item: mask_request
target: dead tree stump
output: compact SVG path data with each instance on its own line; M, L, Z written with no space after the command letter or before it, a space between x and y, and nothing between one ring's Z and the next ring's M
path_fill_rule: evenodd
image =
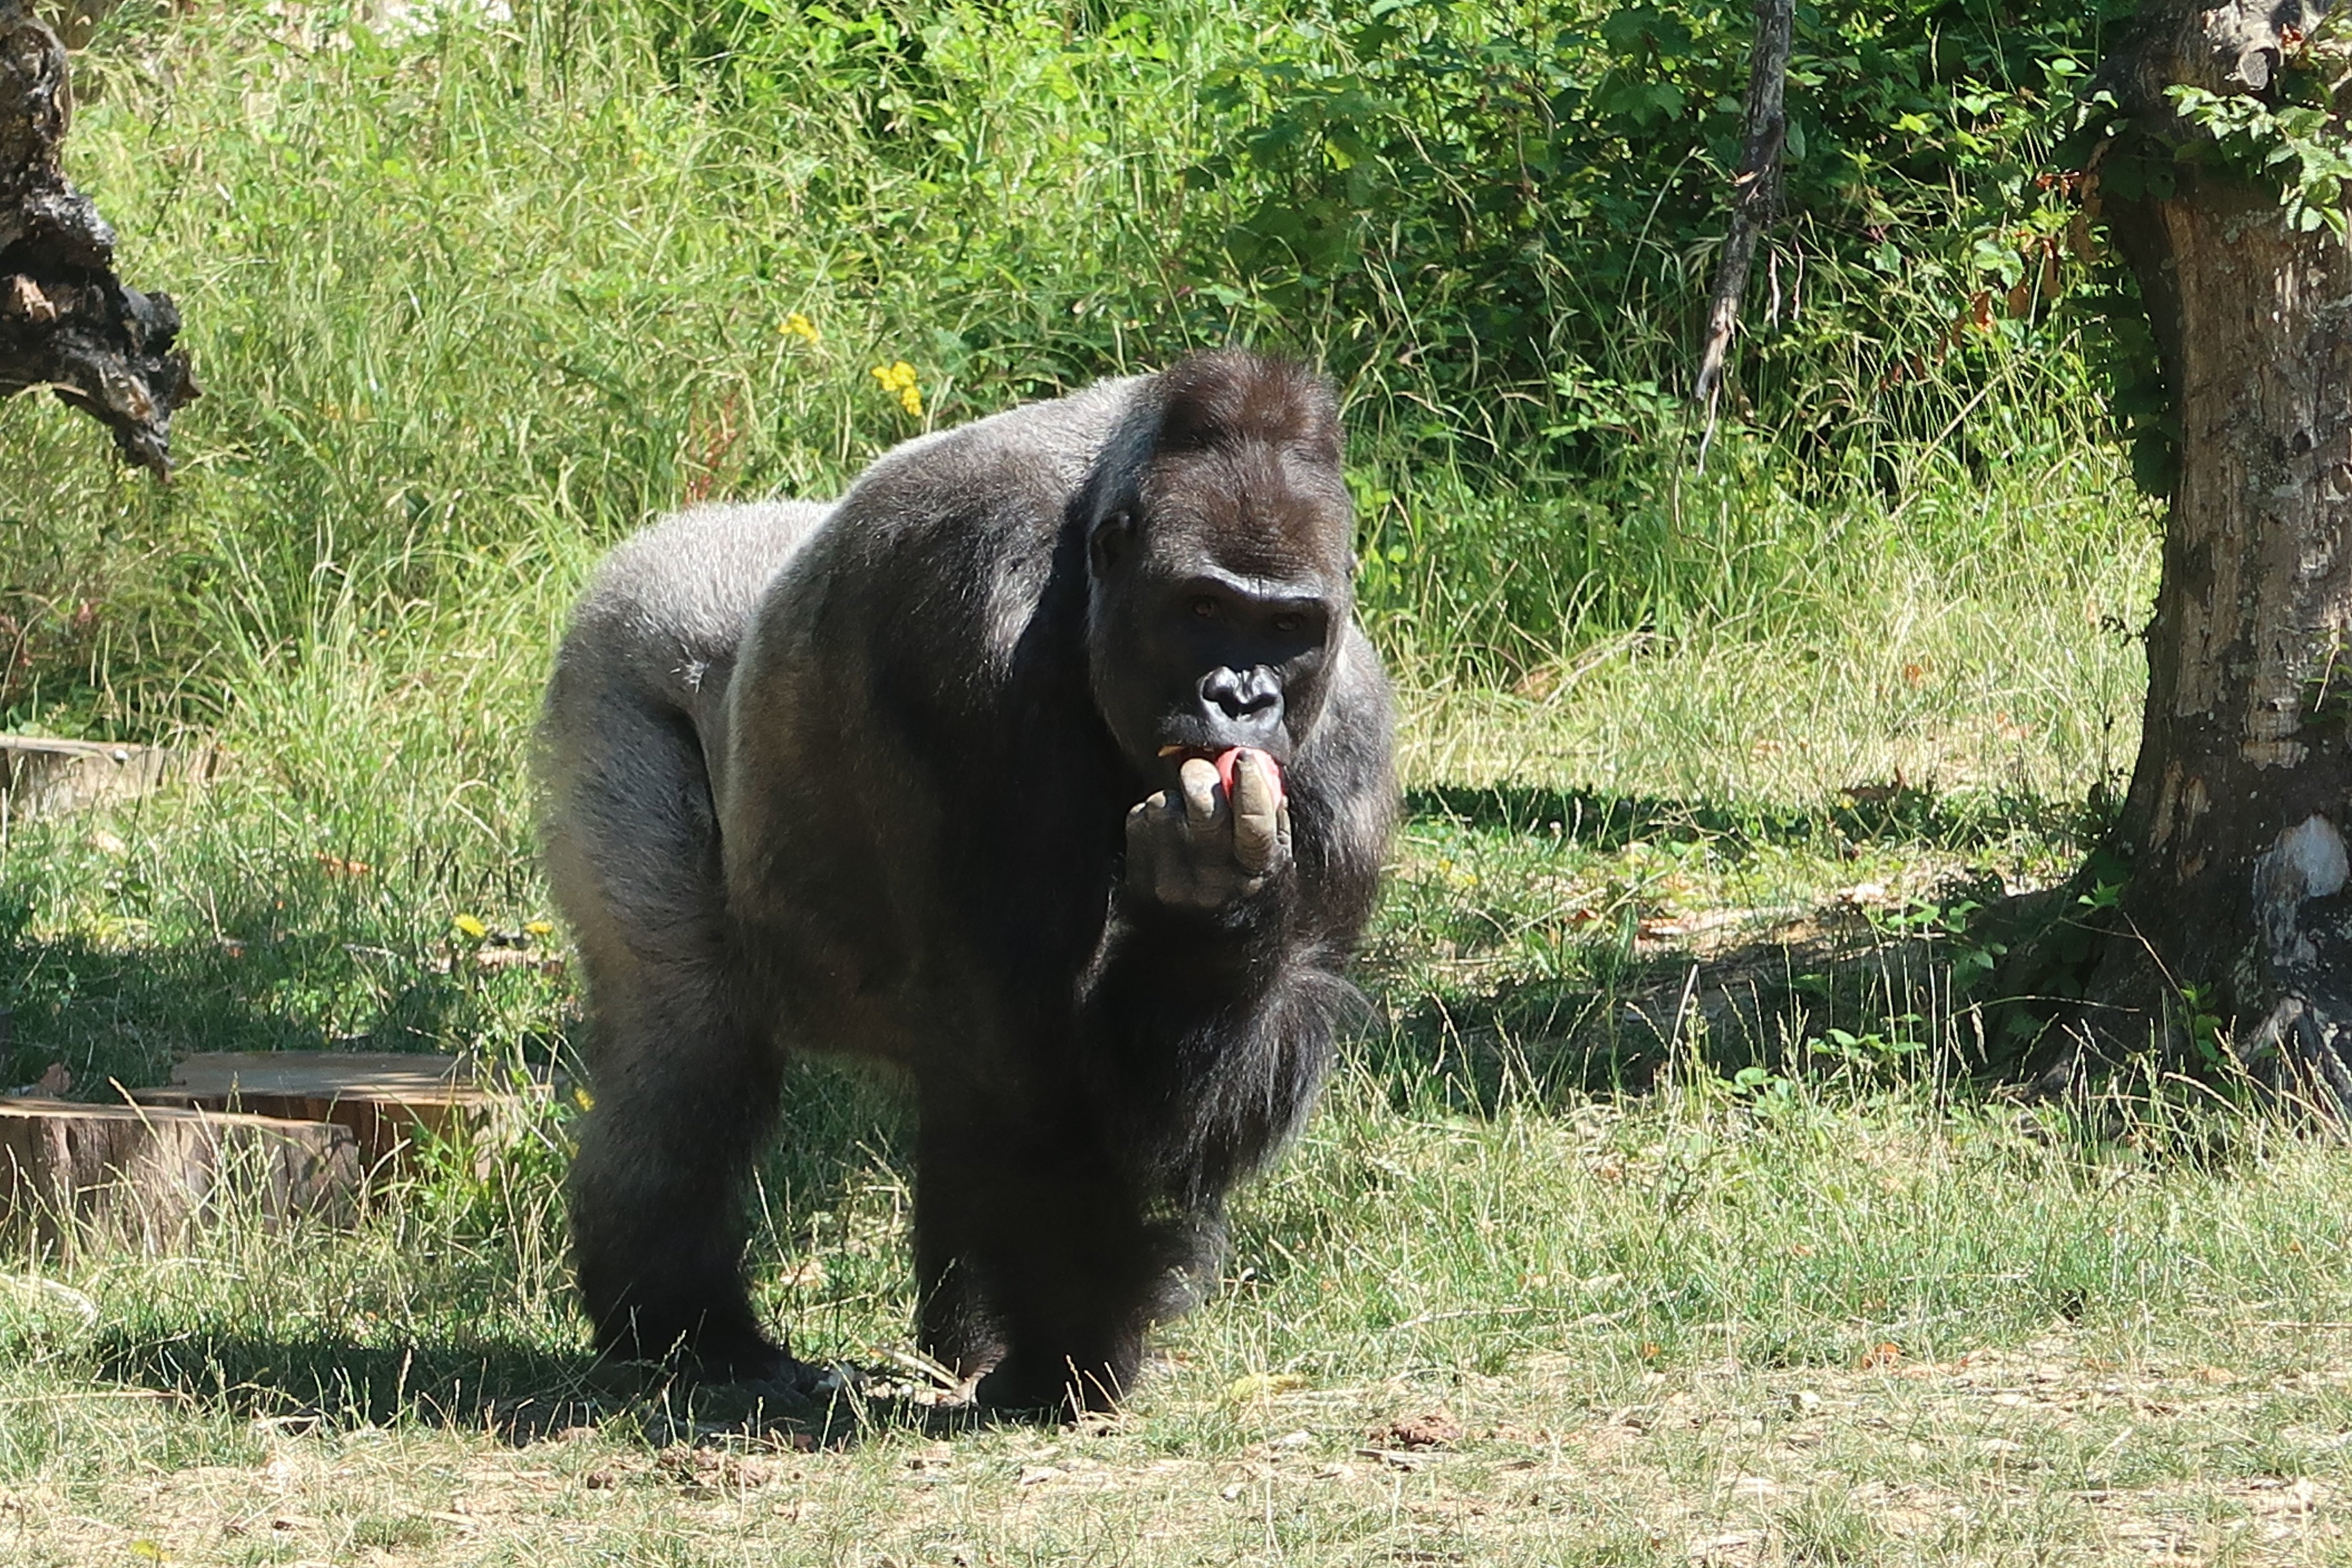
M184 751L131 744L0 735L0 820L20 820L137 799L169 783L202 783L211 777L219 759L213 750Z
M474 1082L460 1058L400 1053L266 1052L199 1054L179 1063L168 1086L131 1091L139 1105L183 1107L337 1124L353 1136L364 1170L375 1172L411 1153L422 1137L445 1137L481 1123L500 1097Z

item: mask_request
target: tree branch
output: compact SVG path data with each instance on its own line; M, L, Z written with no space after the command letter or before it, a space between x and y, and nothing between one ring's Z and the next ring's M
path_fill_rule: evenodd
M174 410L198 395L186 352L174 348L181 320L170 297L127 289L113 273L114 234L89 202L65 179L58 154L71 115L66 53L57 36L17 0L0 0L0 398L42 386L107 425L125 459L169 478L169 425Z
M1782 155L1786 143L1785 84L1792 37L1793 0L1756 0L1757 26L1744 117L1745 149L1732 184L1732 212L1714 284L1694 399L1706 406L1707 422L1701 455L1713 436L1725 363L1758 241L1778 206Z

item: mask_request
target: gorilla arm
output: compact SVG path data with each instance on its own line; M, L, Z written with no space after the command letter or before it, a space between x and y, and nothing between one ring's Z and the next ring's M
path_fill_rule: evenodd
M1213 1220L1226 1188L1276 1154L1312 1106L1340 1021L1359 999L1339 972L1370 910L1381 853L1394 809L1387 691L1370 645L1351 631L1342 673L1313 747L1298 755L1286 784L1262 752L1238 758L1229 800L1207 760L1188 760L1177 790L1155 795L1128 814L1126 874L1081 1002L1083 1058L1097 1074L1139 1174L1164 1198Z

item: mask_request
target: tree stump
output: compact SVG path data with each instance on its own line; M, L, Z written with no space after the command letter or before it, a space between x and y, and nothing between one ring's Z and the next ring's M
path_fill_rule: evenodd
M70 1245L84 1228L94 1226L152 1247L169 1247L186 1226L246 1205L269 1223L305 1214L344 1218L357 1190L361 1169L353 1136L344 1126L164 1108L96 1106L54 1100L0 1099L0 1218L11 1231L29 1226L51 1245Z
M209 750L189 752L146 746L0 735L0 816L18 819L63 813L136 798L169 782L199 782L212 775L217 754Z
M336 1124L352 1134L365 1171L383 1170L412 1155L422 1136L446 1137L482 1122L501 1096L473 1082L470 1068L459 1058L411 1053L294 1052L211 1053L186 1058L174 1070L169 1086L131 1091L139 1105L190 1108Z
M113 273L115 236L91 203L64 178L58 151L71 119L67 53L56 34L16 0L0 0L0 398L41 386L107 425L125 459L168 478L170 422L176 408L198 395L188 354L175 347L181 319L169 296L128 289Z

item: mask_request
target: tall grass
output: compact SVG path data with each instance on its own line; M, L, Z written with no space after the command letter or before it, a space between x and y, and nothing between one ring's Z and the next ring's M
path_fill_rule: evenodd
M1407 689L1407 768L1416 783L1580 784L1650 801L1805 808L1856 784L1969 791L1982 803L2077 798L2127 757L2152 530L2083 392L2079 343L2000 331L1881 388L1843 338L1819 363L1840 437L1805 418L1728 423L1701 464L1685 411L1659 384L1661 333L1564 339L1538 388L1415 360L1399 345L1463 300L1400 286L1385 325L1278 306L1297 282L1213 261L1244 186L1205 188L1195 176L1236 132L1214 86L1230 65L1292 48L1279 7L1194 0L1108 19L1030 1L986 9L943 0L857 16L607 0L525 5L496 23L459 8L425 30L374 32L347 11L233 0L190 16L126 5L85 56L71 169L121 228L129 276L178 293L207 395L183 416L169 488L117 470L96 427L38 397L0 406L0 725L132 737L202 731L231 752L230 775L204 803L156 802L127 834L20 823L0 850L18 1082L58 1057L79 1071L152 1074L193 1038L259 1044L355 1035L548 1051L552 992L451 963L451 920L467 913L511 931L548 914L531 861L525 730L566 605L598 553L654 513L704 496L835 492L876 452L915 432L1244 331L1328 359L1349 395L1366 615ZM903 359L920 377L919 416L869 374ZM1555 436L1510 447L1532 418L1538 394Z
M193 16L126 7L81 61L86 97L69 149L74 172L122 228L130 275L181 299L207 395L181 419L179 479L160 492L113 471L94 432L37 399L0 407L0 614L16 655L0 674L0 721L110 734L235 725L285 673L341 659L406 680L497 635L540 647L593 552L654 513L703 495L834 492L874 453L907 435L1240 333L1324 358L1345 373L1365 524L1365 599L1386 647L1429 679L1507 681L1602 636L1731 627L1754 639L1826 624L1905 571L1942 581L2095 571L2144 515L2098 433L2082 356L2070 340L2000 334L1920 371L1948 384L1940 401L1822 360L1819 395L1838 438L1806 418L1727 431L1704 468L1653 339L1614 329L1559 344L1552 375L1532 387L1418 361L1407 339L1468 301L1399 288L1389 325L1280 307L1281 282L1236 273L1210 241L1245 195L1187 181L1236 131L1207 89L1219 69L1263 53L1280 10L1205 0L1097 21L1050 5L921 5L857 18L618 1L522 5L513 21L377 35L336 6L294 11L236 0ZM924 412L911 417L867 372L903 358L920 374Z

